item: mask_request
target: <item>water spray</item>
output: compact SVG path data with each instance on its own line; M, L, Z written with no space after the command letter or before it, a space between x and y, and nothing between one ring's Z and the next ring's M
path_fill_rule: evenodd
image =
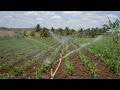
M53 79L60 66L62 59L63 56L62 55L64 50L63 50L65 46L68 46L68 40L72 37L68 36L63 36L59 38L50 30L49 31L50 33L53 38L55 38L59 43L60 41L60 43L62 47L62 48L60 55L61 60L60 58L59 61L59 62L56 69L55 70L53 74L52 65L51 63L51 79Z
M79 50L86 47L91 44L101 39L102 39L103 36L101 35L99 36L94 40L91 42L90 42L83 44L78 48L72 51L71 51L61 58L54 63L54 64L60 61L60 60L65 58Z
M72 37L68 36L63 36L60 38L59 38L51 31L49 31L53 38L54 38L61 43L62 47L63 45L62 52L60 54L60 59L58 60L54 63L53 64L57 63L58 62L59 62L57 67L54 72L53 74L52 65L51 66L51 79L53 79L55 75L58 70L63 59L74 53L79 50L91 44L92 43L93 43L101 39L102 39L103 35L101 35L96 38L91 42L90 42L83 44L78 48L72 51L71 51L64 56L62 56L64 47L66 46L67 48L68 40Z
M40 44L44 45L50 48L54 49L56 49L44 43L42 43L32 38L25 37L27 38L25 39L28 39Z
M58 41L59 43L60 41L60 43L63 47L67 44L68 40L72 37L68 36L63 36L60 38L56 37L58 36L56 35L50 30L49 31L52 37Z

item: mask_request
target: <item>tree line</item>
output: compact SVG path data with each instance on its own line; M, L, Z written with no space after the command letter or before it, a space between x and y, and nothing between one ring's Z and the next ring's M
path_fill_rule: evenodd
M52 39L52 37L49 31L51 30L52 32L59 36L70 36L68 35L72 36L70 35L77 37L85 37L94 38L99 35L103 34L109 30L109 29L114 30L115 30L114 34L113 35L113 41L117 43L118 41L119 36L118 35L119 32L117 32L117 29L120 28L120 22L117 18L113 23L108 17L109 23L107 24L102 25L102 26L101 28L95 27L97 28L89 28L85 29L81 28L78 30L72 29L68 27L63 28L65 29L61 28L56 29L52 27L53 28L49 29L45 27L41 27L40 24L37 24L33 31L30 31L29 33L26 31L24 31L24 36L29 36L43 38L51 37Z
M41 27L40 24L37 24L35 29L33 31L29 32L29 35L27 31L24 31L24 35L27 36L37 37L37 36L41 38L51 37L49 30L50 30L54 33L59 36L70 36L68 35L72 36L70 35L77 37L75 36L80 37L89 37L93 38L97 36L98 35L100 35L107 31L107 29L105 27L101 28L90 28L86 29L80 28L79 30L71 29L68 27L63 28L65 29L61 28L56 29L52 27L53 28L49 29L45 27Z

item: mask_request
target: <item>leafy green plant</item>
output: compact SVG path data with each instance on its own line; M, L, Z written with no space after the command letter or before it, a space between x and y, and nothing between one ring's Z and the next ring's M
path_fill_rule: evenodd
M6 73L4 74L0 74L0 79L10 79L14 76L12 74Z
M115 73L120 73L120 61L112 59L110 60L111 59L105 61L107 62L105 63L109 66L107 67L111 67L109 68Z
M95 44L91 45L89 48L93 50L94 55L95 55L97 60L102 60L100 61L105 62L108 67L115 73L120 73L120 60L119 62L120 54L119 56L120 51L120 47L119 46L120 44L117 44L113 43L111 39L110 41L111 37L105 37L104 39L100 41Z
M99 77L96 70L95 66L97 65L89 63L88 62L87 67L90 72L89 72L92 78L93 77L95 79L97 79Z
M21 67L17 66L15 66L12 70L13 75L17 75L21 69Z
M42 74L46 72L50 66L52 64L50 62L46 60L46 62L45 60L39 68L36 68L36 73L35 71L36 77L37 78L42 78Z
M42 73L46 72L50 65L51 64L47 61L45 61L41 66L40 70Z
M74 67L73 69L73 66L72 62L70 62L70 61L66 59L65 62L66 68L69 75L72 75Z
M78 52L80 53L78 53L81 60L87 68L89 72L89 73L91 76L91 77L95 79L99 78L98 73L97 75L97 71L95 67L97 65L90 63L90 62L88 58L86 57L88 56L84 56L79 50Z

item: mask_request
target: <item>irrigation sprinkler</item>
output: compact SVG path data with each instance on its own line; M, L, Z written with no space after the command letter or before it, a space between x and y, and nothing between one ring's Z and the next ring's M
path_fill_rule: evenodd
M52 68L52 64L51 67L51 79L53 79L60 66L61 64L62 59L63 49L62 50L62 51L60 54L61 59L60 57L59 62L56 69L55 70L53 74Z
M58 60L51 64L51 79L53 79L61 64L62 60L70 55L83 48L91 44L92 43L93 43L103 38L103 35L101 35L96 38L92 41L87 43L82 44L80 47L72 51L71 51L65 55L63 57L62 53L63 55L63 50L66 44L66 47L70 38L71 39L70 35L69 37L67 36L63 36L60 38L59 38L51 31L49 31L52 37L59 42L60 42L60 43L62 47L62 51L61 51L59 60ZM55 65L58 61L59 62L54 72L54 74L52 68L54 67L52 67L54 63Z
M91 42L90 42L83 44L78 48L72 51L71 51L62 57L54 63L54 64L65 58L79 50L91 44L91 43L95 43L94 42L99 40L102 39L103 36L99 35L101 36L99 36L94 40Z

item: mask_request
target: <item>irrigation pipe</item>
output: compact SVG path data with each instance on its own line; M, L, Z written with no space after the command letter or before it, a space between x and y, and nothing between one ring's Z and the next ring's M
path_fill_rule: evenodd
M54 63L54 64L59 61L65 58L79 50L87 46L92 43L92 42L87 42L89 43L82 44L81 47L78 48L68 53L64 56L62 57ZM93 43L96 41L100 40L102 37L103 36L100 36L98 37L93 41Z
M60 54L61 59L60 57L59 62L59 63L57 67L54 72L53 74L52 72L52 67L51 70L51 79L53 79L60 66L62 60L63 48L62 51Z

